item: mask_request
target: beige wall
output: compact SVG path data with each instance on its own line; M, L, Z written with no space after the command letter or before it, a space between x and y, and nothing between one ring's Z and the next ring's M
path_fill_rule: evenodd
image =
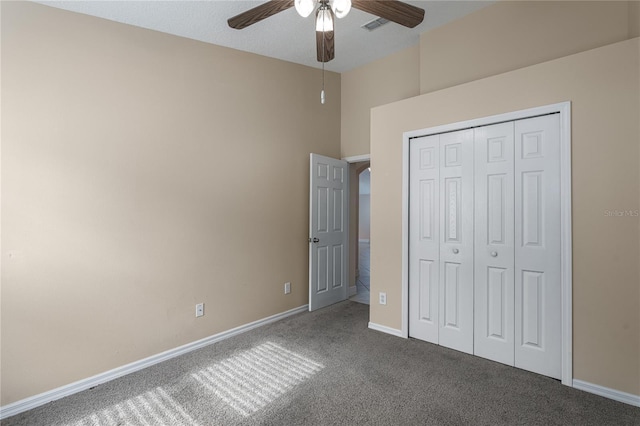
M640 1L636 0L628 1L629 5L629 38L640 37Z
M318 103L319 70L33 4L2 2L2 258L2 406L225 330L307 304L308 167L310 151L335 157L340 155L340 76L327 74L327 105ZM205 302L205 317L195 319L193 310L197 302ZM292 294L283 295L283 282L292 282Z
M451 23L422 34L420 41L420 93L426 93L580 52L637 36L631 26L630 2L620 1L501 1Z
M387 57L347 72L341 74L342 97L341 104L342 119L341 124L341 153L342 157L356 156L370 153L369 141L370 137L370 108L377 106L418 95L419 91L419 53L418 44Z
M372 163L377 171L372 177L372 210L371 293L387 292L387 306L371 304L371 321L392 328L401 328L401 222L402 136L403 132L565 101L572 101L573 317L573 352L574 378L637 395L640 395L640 271L637 263L640 258L640 222L638 217L605 217L605 210L636 210L640 208L640 131L638 118L640 114L640 38L603 47L372 109Z
M370 112L371 108L433 91L617 42L640 35L640 1L501 1L462 18L422 34L418 45L347 72L341 75L342 90L341 155L345 157L370 153Z

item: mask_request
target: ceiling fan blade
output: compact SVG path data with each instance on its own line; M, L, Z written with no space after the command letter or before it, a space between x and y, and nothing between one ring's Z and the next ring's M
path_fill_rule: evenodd
M317 62L328 62L334 59L335 54L334 45L334 31L325 31L324 33L321 31L316 31L317 57ZM324 56L323 53L323 33L324 35Z
M423 9L414 6L397 0L352 0L352 7L410 28L413 28L418 25L423 21L425 12Z
M294 6L294 0L271 0L240 14L228 19L228 24L231 28L238 29L242 29L292 7Z

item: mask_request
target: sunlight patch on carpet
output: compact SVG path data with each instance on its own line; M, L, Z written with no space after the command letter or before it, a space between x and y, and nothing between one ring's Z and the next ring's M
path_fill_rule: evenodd
M323 365L311 360L271 342L267 342L254 348L235 355L200 371L192 375L193 378L241 415L246 417L259 410L290 390L305 381L325 367Z
M87 416L76 422L70 424L70 426L116 426L120 425L165 426L176 425L193 426L197 425L194 419L186 413L180 405L160 386L152 390Z

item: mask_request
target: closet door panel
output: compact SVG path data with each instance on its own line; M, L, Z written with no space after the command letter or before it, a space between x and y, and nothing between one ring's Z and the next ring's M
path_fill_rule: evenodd
M560 179L559 114L554 114L518 121L515 125L515 185L516 189L515 214L515 366L541 374L561 379L561 302L560 269Z
M409 336L434 343L438 343L439 315L439 244L440 232L439 209L439 135L415 138L410 143L410 198L409 265Z
M510 122L477 128L474 133L475 161L475 241L474 342L474 354L479 356L514 366L514 158L514 123Z
M439 337L440 345L469 353L473 353L473 240L473 161L473 130L464 130L440 135L440 165L439 169L440 195L440 251L439 268L440 272L439 289L439 320L440 324Z

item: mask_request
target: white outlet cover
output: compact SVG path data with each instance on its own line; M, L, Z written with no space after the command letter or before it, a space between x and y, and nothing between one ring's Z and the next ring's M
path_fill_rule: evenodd
M382 305L386 305L386 293L382 292L380 292L379 295L379 304Z

